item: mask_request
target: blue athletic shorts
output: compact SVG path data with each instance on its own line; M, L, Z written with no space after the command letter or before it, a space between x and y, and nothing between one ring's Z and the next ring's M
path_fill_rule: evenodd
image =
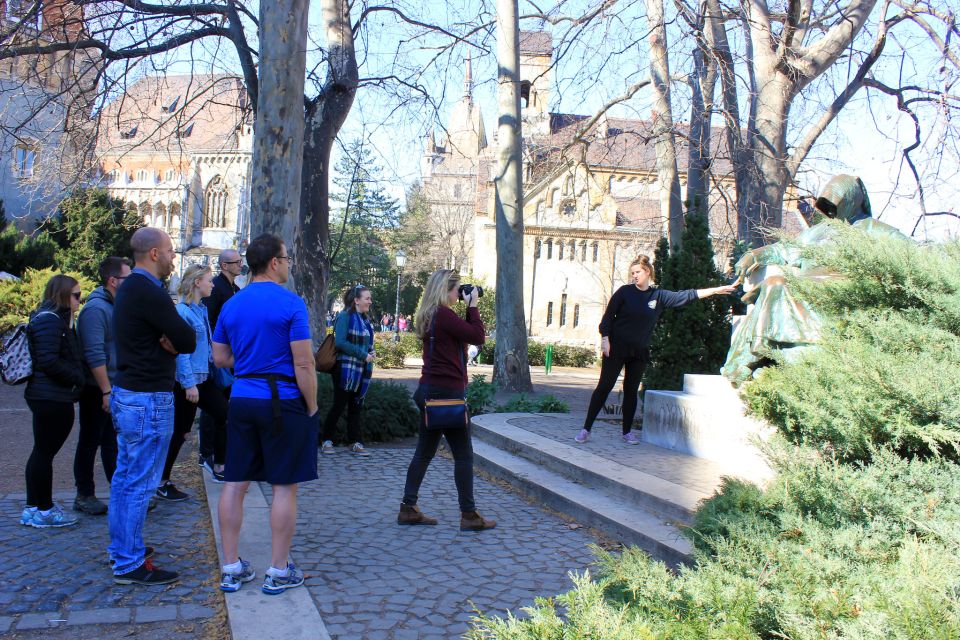
M275 433L271 400L231 397L229 404L227 427L227 444L224 477L226 482L265 481L274 485L285 485L317 480L317 448L319 425L319 412L312 417L307 416L305 406L302 399L281 400L283 420L283 429L279 435Z

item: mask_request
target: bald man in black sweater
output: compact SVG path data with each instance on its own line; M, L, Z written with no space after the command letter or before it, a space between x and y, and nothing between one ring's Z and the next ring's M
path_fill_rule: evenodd
M142 535L149 500L158 485L173 429L174 405L175 357L177 353L191 353L196 347L195 331L178 314L161 281L172 273L175 254L169 235L158 229L141 227L130 240L136 266L118 290L114 306L114 325L117 359L117 374L112 391L110 407L118 442L117 468L112 481L108 515L111 541L108 549L116 583L149 585L170 583L178 579L177 574L154 567Z

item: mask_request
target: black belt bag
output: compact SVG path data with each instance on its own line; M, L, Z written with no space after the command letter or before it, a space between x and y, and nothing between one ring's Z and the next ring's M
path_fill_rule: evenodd
M238 375L237 378L248 379L259 379L267 381L271 392L271 400L273 419L273 432L274 436L280 436L283 430L282 409L281 400L279 396L278 381L296 384L297 381L295 377L283 374L269 373L252 373L250 374Z

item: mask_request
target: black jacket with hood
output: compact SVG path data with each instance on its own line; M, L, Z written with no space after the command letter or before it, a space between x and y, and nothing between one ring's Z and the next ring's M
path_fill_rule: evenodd
M74 329L69 323L70 309L58 308L54 302L46 301L31 317L28 334L33 365L33 376L28 380L24 395L27 400L75 403L78 399L85 382L84 365L81 348Z

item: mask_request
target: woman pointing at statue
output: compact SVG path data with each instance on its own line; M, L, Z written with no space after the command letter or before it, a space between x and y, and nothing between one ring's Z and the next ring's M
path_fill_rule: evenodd
M632 282L621 287L611 297L599 326L603 358L599 382L593 393L583 427L574 439L578 443L585 443L589 438L592 426L621 372L626 369L623 385L622 429L624 443L639 444L640 440L631 430L637 406L638 391L650 356L650 345L654 328L664 309L680 307L697 300L721 294L729 294L735 291L735 286L724 286L697 290L691 289L675 292L656 287L653 281L653 267L649 258L642 254L630 264L630 274Z

